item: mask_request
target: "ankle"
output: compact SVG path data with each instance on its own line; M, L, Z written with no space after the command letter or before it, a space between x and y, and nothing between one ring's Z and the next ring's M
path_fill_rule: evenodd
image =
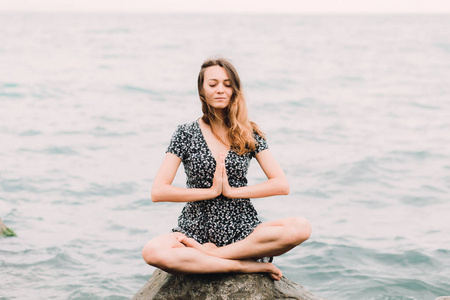
M228 272L233 273L245 273L245 266L243 261L239 260L230 260L230 267L228 271Z

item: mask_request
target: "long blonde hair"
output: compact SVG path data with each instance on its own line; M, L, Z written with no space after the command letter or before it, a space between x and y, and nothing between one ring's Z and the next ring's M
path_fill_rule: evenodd
M245 153L254 151L256 148L256 142L253 136L254 131L264 138L264 134L255 123L249 120L245 99L241 87L241 82L238 73L232 64L227 60L223 58L207 59L201 66L198 78L198 90L200 99L202 103L202 110L203 114L202 119L206 124L210 125L212 131L216 138L226 144L224 140L217 132L217 121L223 121L227 128L227 136L230 142L233 150L240 155ZM223 120L207 102L204 93L203 85L204 83L204 74L207 67L219 66L225 69L230 80L233 93L230 100L230 104L225 109L225 119Z

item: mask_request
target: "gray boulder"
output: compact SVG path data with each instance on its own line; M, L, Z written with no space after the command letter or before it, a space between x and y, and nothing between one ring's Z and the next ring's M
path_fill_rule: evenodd
M302 286L284 277L279 281L274 281L264 274L202 274L180 275L172 275L161 270L157 269L146 284L136 293L132 300L162 299L167 300L180 299L211 300L215 299L230 300L246 299L257 300L288 299L311 300L322 300L324 299L314 295L308 291Z

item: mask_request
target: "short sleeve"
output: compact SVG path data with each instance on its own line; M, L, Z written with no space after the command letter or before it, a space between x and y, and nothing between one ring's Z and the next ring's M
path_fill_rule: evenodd
M170 143L167 149L166 153L169 152L177 156L182 160L186 158L187 151L188 147L187 145L188 141L187 134L183 126L179 125L174 133L171 138Z
M259 153L260 152L269 148L268 145L267 141L256 132L253 133L256 143L256 147L254 153L255 154Z

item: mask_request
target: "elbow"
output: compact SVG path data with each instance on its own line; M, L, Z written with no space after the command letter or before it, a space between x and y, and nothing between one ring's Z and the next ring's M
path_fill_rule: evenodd
M289 182L287 180L283 180L283 181L280 185L280 195L289 195L290 191L290 189Z
M151 198L152 202L156 203L157 202L161 202L162 200L161 198L162 194L158 188L152 187L151 194Z
M281 191L281 195L289 195L290 191L290 189L289 184L286 184L286 185L282 187Z

